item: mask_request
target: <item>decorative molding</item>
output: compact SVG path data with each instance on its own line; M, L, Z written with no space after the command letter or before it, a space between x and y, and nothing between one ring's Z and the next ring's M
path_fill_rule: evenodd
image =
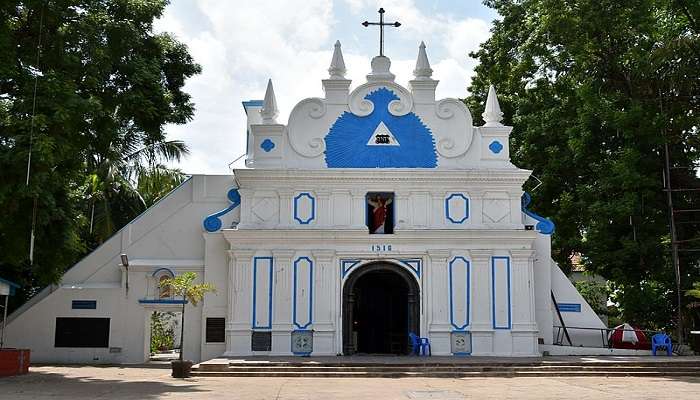
M314 196L307 192L302 192L294 197L293 204L293 219L297 221L299 224L306 225L310 224L315 219L316 211L316 200ZM309 208L309 214L304 219L304 216L300 215L300 209L301 205L300 202L306 197L310 203L308 206Z
M414 272L415 275L420 278L421 274L422 260L423 259L417 258L413 259L398 259L397 261L401 262L402 263Z
M453 331L450 333L451 345L451 351L453 355L458 356L466 356L471 355L472 351L472 336L471 332L459 331Z
M327 106L325 100L320 98L308 98L301 101L295 106L290 115L287 128L290 147L298 154L303 157L310 158L319 157L325 150L325 146L324 137L325 131L324 127L326 123L324 117L327 112Z
M447 220L454 224L461 224L465 222L469 217L469 198L462 193L452 193L445 198L445 215ZM461 198L463 203L462 207L464 207L464 215L460 218L457 217L455 218L452 217L452 210L451 203L454 201L451 199L457 199ZM454 205L457 206L457 204Z
M507 194L502 192L487 192L482 200L482 214L484 217L484 223L498 223L502 221L510 215L510 203L511 201Z
M531 247L538 233L521 229L470 229L448 230L404 229L399 233L392 235L381 235L386 244L399 247L403 245L419 245L424 249L430 247L441 249L446 247L467 248L487 248L495 243L503 243L508 245L502 247L506 250L513 248ZM368 234L366 228L356 229L344 229L340 235L336 227L326 229L239 229L223 230L222 233L233 249L237 247L246 248L265 246L281 246L312 250L320 242L338 251L341 246L367 246ZM427 249L429 256L434 257L439 250ZM449 256L449 251L445 251L445 258ZM368 249L367 254L376 254Z
M385 258L379 259L375 258L349 259L344 259L340 258L340 269L341 279L345 278L351 271L357 267L361 267L365 265L380 262L384 262L391 263L402 266L410 271L419 279L420 279L422 268L422 259L418 258L403 259Z
M504 146L497 140L493 140L489 145L488 147L490 151L494 154L499 154L504 148Z
M269 138L265 138L267 139L264 139L260 145L260 146L265 152L269 152L273 150L275 147L275 143Z
M526 208L531 202L531 198L530 193L524 192L522 196L521 203L522 211L527 215L538 221L535 228L539 232L543 234L550 235L554 232L555 228L554 223L550 220L535 213Z
M333 250L313 250L312 253L313 257L315 258L318 263L327 263L332 261L335 256L335 251Z
M511 266L510 257L504 256L493 256L491 259L491 280L492 286L491 290L492 304L492 321L493 329L507 330L511 329L512 323L511 284ZM507 318L507 324L503 325L498 325L496 318L496 280L495 276L496 272L496 260L500 260L498 259L506 260L506 272Z
M261 257L253 257L253 270L252 317L251 325L253 329L271 329L272 327L273 309L272 311L273 303L274 261L273 257ZM268 320L266 325L257 325L257 286L258 260L269 260L268 271Z
M233 188L228 191L227 196L228 199L231 204L226 208L216 213L210 215L206 217L203 221L203 228L208 232L215 232L221 229L222 225L221 217L240 205L241 201L241 196L237 188Z
M350 270L354 267L358 265L362 262L362 260L356 259L341 259L340 262L340 267L341 278L344 278Z
M454 158L463 155L469 148L473 139L472 117L466 105L460 100L452 98L446 98L436 102L434 110L435 115L438 119L433 131L436 136L436 147L439 154L444 157L449 158ZM446 126L438 126L446 123L463 127L464 133L460 135L453 135L451 134L441 135L440 132L449 132L453 131Z
M413 110L413 99L412 95L408 90L393 82L369 82L361 85L356 88L350 93L348 105L351 113L359 117L369 116L374 110L375 106L372 101L367 99L368 95L381 88L385 88L391 91L396 95L397 99L389 102L387 108L390 114L398 117L406 115Z
M531 171L521 170L495 169L467 170L461 171L457 174L450 170L433 169L427 170L415 169L409 174L401 170L374 169L370 175L364 170L356 170L352 169L344 170L341 175L337 170L331 169L303 170L295 170L292 176L288 170L279 170L244 169L236 171L236 177L244 187L248 183L259 188L266 187L275 188L281 185L300 184L308 185L327 186L327 184L346 183L352 188L361 183L364 187L371 184L386 185L390 182L398 184L405 183L425 188L441 188L447 185L459 187L479 185L498 186L515 186L520 187L529 178Z
M535 255L536 251L532 249L510 249L509 252L514 260L515 261L523 260L528 260L532 259Z
M427 252L428 255L433 262L445 262L450 255L450 251L445 249L435 250L428 249Z
M462 331L466 329L470 322L470 314L469 310L470 306L470 282L471 266L469 261L465 258L461 256L453 257L448 264L448 279L449 299L450 323L455 330ZM453 276L453 264L458 261L464 262L466 274L465 299L465 313L464 324L458 326L455 322L454 309L454 294L453 285L454 281Z
M293 264L293 297L292 301L293 307L292 313L293 315L293 323L296 328L302 330L308 328L313 322L313 285L314 281L313 276L313 262L309 257L303 256L296 259ZM301 262L306 262L309 270L309 277L308 288L309 292L308 297L308 319L305 321L297 321L297 308L298 278L299 271Z
M470 250L470 254L472 261L476 262L479 261L489 261L493 254L493 250L481 249L476 249L474 250Z

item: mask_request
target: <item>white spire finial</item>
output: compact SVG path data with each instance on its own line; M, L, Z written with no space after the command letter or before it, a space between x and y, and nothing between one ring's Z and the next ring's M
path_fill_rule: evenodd
M413 72L416 80L430 80L432 75L433 70L430 67L430 66L425 49L426 47L422 40L419 47L418 58L417 56L416 66Z
M269 79L268 82L262 108L260 112L261 114L263 124L277 124L276 118L279 113L276 102L275 96L271 79Z
M485 122L484 126L488 127L499 126L503 126L501 123L503 114L501 111L500 106L498 102L497 95L494 86L490 85L486 103L484 112L482 114Z
M334 50L331 63L328 71L330 75L330 79L345 79L346 68L345 65L341 49L341 44L339 40L334 44Z

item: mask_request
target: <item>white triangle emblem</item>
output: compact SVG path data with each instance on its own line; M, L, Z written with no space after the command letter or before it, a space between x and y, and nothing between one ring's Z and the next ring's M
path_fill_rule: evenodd
M381 120L374 132L367 143L368 146L400 146L399 142L384 123Z

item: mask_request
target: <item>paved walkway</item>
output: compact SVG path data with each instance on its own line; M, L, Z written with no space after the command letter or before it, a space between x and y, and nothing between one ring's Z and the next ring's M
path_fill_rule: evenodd
M63 399L241 399L307 399L311 400L346 399L350 400L367 399L387 400L394 399L441 400L476 399L574 399L578 400L623 399L700 399L700 377L666 378L483 378L448 379L429 378L375 379L353 378L337 379L295 378L194 378L179 380L171 378L167 369L138 367L81 367L43 366L32 368L29 375L0 379L0 399L26 400Z

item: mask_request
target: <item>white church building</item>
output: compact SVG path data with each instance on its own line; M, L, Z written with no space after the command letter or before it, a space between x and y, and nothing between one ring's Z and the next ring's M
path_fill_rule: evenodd
M436 86L423 43L419 48L414 77L406 88L396 83L387 56L374 57L366 82L350 87L339 42L335 46L328 77L321 81L325 97L303 99L293 108L286 124L280 122L271 81L263 100L242 102L248 119L246 167L227 175L194 175L66 272L60 283L46 288L10 316L6 336L7 345L31 349L34 362L93 363L141 363L149 359L150 317L154 311L179 311L183 302L158 285L161 279L189 271L197 272L199 280L214 284L217 290L195 307L186 305L184 357L199 362L220 356L297 355L407 354L409 331L430 340L433 356L538 356L555 341L558 326L604 328L603 324L550 257L550 246L554 223L530 211L523 185L532 173L510 163L509 141L512 128L501 124L502 116L494 88L490 87L482 126L475 126L470 111L460 99L435 99ZM573 345L601 345L600 331L571 331Z

